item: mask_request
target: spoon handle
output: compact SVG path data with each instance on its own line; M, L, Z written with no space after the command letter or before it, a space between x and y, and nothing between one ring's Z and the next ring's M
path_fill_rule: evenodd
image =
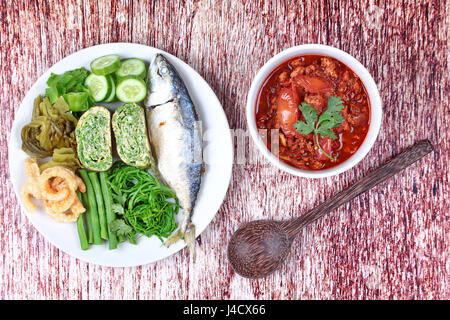
M398 155L357 182L351 185L331 198L324 202L307 213L298 218L292 219L282 224L288 234L290 239L293 239L303 227L311 223L356 197L396 174L420 159L432 151L433 147L429 140L423 140L410 147Z

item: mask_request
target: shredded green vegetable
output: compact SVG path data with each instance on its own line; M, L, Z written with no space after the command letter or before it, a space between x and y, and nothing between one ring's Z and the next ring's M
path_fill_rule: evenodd
M132 236L126 226L130 226L135 233L139 233L149 237L153 235L157 236L161 241L169 236L176 228L175 214L178 213L180 206L174 192L168 187L162 184L145 169L141 169L126 165L122 162L116 162L109 172L108 180L111 187L112 195L114 203L113 208L119 219L112 222L111 226L117 235L127 235L130 240L132 240Z

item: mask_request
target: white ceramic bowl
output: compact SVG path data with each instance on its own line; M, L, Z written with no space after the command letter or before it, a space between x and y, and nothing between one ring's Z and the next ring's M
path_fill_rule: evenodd
M380 129L382 117L382 102L378 90L374 81L367 69L358 61L347 53L334 47L316 44L307 44L289 48L277 54L264 64L255 77L251 85L247 100L246 112L248 128L253 139L257 147L270 162L282 170L298 176L310 178L321 178L336 175L350 169L363 159L373 145L376 139ZM282 161L270 152L258 133L255 116L255 108L258 97L259 91L264 82L272 71L285 61L295 57L309 54L314 54L328 56L336 59L348 66L356 73L363 83L368 94L371 108L370 121L369 129L366 137L359 149L348 159L342 163L334 167L318 171L302 170L289 165Z

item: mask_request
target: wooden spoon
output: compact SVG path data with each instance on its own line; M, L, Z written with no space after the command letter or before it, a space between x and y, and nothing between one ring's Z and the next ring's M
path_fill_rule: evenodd
M260 220L250 222L242 226L232 235L228 247L228 258L235 271L243 277L252 278L258 278L266 276L278 269L289 253L293 241L302 228L311 223L389 178L433 151L433 145L426 140L417 143L392 159L382 166L320 205L300 217L286 221Z

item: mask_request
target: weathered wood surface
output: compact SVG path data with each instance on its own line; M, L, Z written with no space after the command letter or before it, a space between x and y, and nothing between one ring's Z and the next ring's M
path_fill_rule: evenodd
M449 81L448 72L449 6L447 1L282 1L66 1L2 1L0 5L1 18L0 89L0 195L1 199L0 252L0 299L7 299L276 299L450 299L448 278L450 270L449 241ZM367 157L352 170L333 178L309 180L285 174L264 162L235 164L229 191L217 216L201 236L197 262L193 263L186 250L157 263L133 268L108 268L81 262L53 247L33 227L21 212L9 180L7 145L15 112L27 91L45 70L64 57L82 48L106 42L132 42L150 45L168 51L191 65L210 83L223 105L231 128L246 130L244 107L251 80L263 63L277 52L294 45L306 43L321 43L335 46L348 52L362 62L372 74L379 88L384 105L384 115L380 135ZM243 222L266 217L280 219L303 214L416 141L427 138L435 145L436 151L403 172L302 231L294 243L292 254L280 272L259 280L245 280L233 272L226 258L226 244L232 233Z

